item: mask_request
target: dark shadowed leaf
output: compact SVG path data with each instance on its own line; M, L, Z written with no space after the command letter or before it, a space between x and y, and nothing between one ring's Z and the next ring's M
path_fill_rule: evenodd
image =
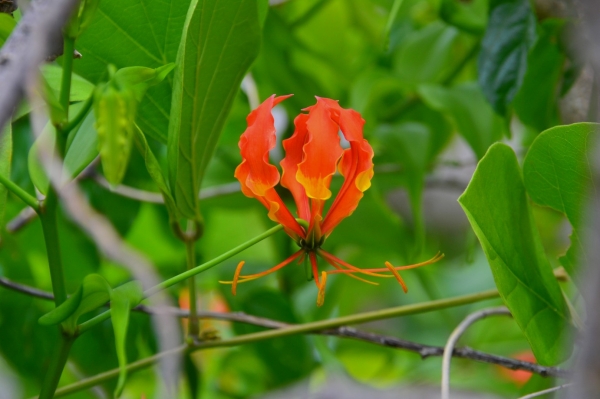
M503 115L507 112L507 108L520 88L527 69L528 52L534 43L536 34L536 20L530 5L530 0L491 0L488 26L483 39L479 58L478 77L485 96L496 112Z

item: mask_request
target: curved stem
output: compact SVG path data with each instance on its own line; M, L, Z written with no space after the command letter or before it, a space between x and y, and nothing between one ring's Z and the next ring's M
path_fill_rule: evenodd
M504 306L500 307L486 309L473 313L465 318L456 328L451 334L444 349L442 364L442 372L441 395L441 399L449 399L449 381L450 363L456 342L466 330L470 326L477 321L492 315L506 315L511 316L510 311Z
M500 293L495 289L451 298L410 305L402 306L381 310L363 313L331 319L291 326L278 329L248 334L224 340L202 342L195 347L183 346L131 363L127 367L128 373L153 365L165 356L170 356L176 353L191 352L197 350L222 347L231 347L265 340L293 335L317 332L347 325L364 323L377 320L423 313L453 307L465 305L498 297ZM117 377L120 369L114 369L57 390L56 397L67 395L99 384Z

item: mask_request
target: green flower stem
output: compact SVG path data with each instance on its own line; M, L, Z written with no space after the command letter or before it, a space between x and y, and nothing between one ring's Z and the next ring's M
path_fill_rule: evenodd
M196 283L195 276L191 276L188 280L189 304L190 316L188 320L188 335L191 337L198 337L200 332L198 315L197 314L197 302ZM186 249L187 271L193 270L196 264L195 255L195 240L185 240Z
M93 102L93 94L91 94L85 102L83 106L79 112L67 123L66 123L62 129L63 133L66 134L70 133L84 118L88 113L92 106Z
M2 184L10 191L18 197L25 203L29 206L33 208L38 215L40 210L39 203L35 197L30 194L13 182L7 177L0 174L0 183Z
M237 254L267 238L283 229L283 225L278 225L246 242L205 263L164 281L157 285L148 289L144 293L144 297L146 298L172 286L178 284L195 275L205 271L219 264ZM78 334L82 334L94 326L110 318L110 309L79 325Z
M66 363L70 349L74 341L73 337L63 335L59 345L57 348L57 353L51 357L51 361L48 369L45 375L45 378L38 399L51 399L55 397L55 392L61 377L63 369Z
M447 308L465 305L499 297L499 292L495 289L486 291L450 298L368 312L326 320L296 325L288 327L243 335L230 339L204 342L194 347L183 346L131 363L127 367L128 373L153 365L162 358L173 354L220 347L228 347L251 343L264 340L300 334L312 333L342 326L364 323L377 320L429 312ZM55 397L63 396L89 388L119 376L119 369L114 369L58 389Z
M55 303L58 308L67 298L65 280L59 240L57 219L58 211L58 196L55 190L51 185L43 205L40 209L39 213L44 235ZM50 366L45 375L39 397L43 399L49 399L53 398L69 354L71 348L76 336L64 334L60 325L61 339L57 354L51 358ZM63 58L63 71L59 101L65 111L65 115L68 121L68 109L69 105L73 62L74 42L72 38L64 37ZM57 149L61 157L64 156L67 136L60 127L56 125L57 136L56 134Z

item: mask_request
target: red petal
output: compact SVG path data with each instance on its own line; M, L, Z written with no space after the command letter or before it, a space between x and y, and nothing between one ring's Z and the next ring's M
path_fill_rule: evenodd
M326 105L332 109L331 115L338 121L343 134L350 144L350 148L345 150L339 165L339 171L344 176L345 180L326 217L322 225L322 232L326 237L346 217L350 215L356 208L365 191L370 187L370 182L373 175L373 151L369 143L364 139L362 130L364 121L358 112L350 109L343 109L335 101L327 99Z
M246 196L258 199L269 211L269 217L273 220L284 225L286 232L295 239L296 235L304 237L304 231L287 208L273 187L279 182L279 173L276 167L269 162L269 152L276 144L274 121L271 111L274 106L290 96L277 97L273 95L266 100L257 108L251 112L247 118L248 127L240 139L239 146L243 161L236 169L235 176L240 182L242 191Z
M298 169L298 165L302 162L304 153L303 152L304 145L308 139L308 131L306 125L309 116L305 114L300 114L295 120L295 130L293 135L289 138L283 141L283 145L286 155L280 164L283 171L281 179L281 185L289 190L292 194L296 203L299 217L309 222L310 210L308 200L305 189L296 179Z
M303 149L304 155L303 160L298 166L296 177L298 181L305 189L307 197L315 199L325 200L331 197L331 192L329 189L331 178L335 173L337 163L343 151L340 145L340 139L338 135L339 128L337 124L332 120L329 108L323 99L317 98L317 104L310 108L306 124L308 132L308 139L304 145Z

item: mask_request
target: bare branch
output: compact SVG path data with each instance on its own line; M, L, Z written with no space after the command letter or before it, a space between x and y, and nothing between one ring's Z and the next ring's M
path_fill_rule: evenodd
M318 332L318 334L354 339L390 348L406 350L419 354L423 358L444 356L444 347L421 344L393 337L358 330L351 327L344 326L337 328ZM565 377L569 375L567 371L556 367L547 367L524 361L481 352L467 347L453 349L452 356L497 365L514 370L523 370L538 374L542 376ZM241 312L225 312L198 311L199 319L208 319L242 323L273 329L289 327L291 324L251 315ZM142 305L137 306L133 310L153 315L158 314L165 314L186 319L189 315L189 311L170 306L164 307ZM52 294L35 288L13 282L2 277L0 284L10 289L43 299L53 300Z
M19 292L35 297L48 300L54 300L53 294L36 288L14 282L4 277L0 277L0 285L15 291Z
M567 383L569 384L565 384L547 389L529 394L521 397L518 399L529 399L537 397L563 389L572 385L571 383Z
M105 178L99 174L94 174L93 177L94 181L102 187L112 192L121 196L143 202L162 204L164 203L162 195L159 193L147 191L124 185L119 185L115 187L111 187L110 183ZM199 196L200 199L206 199L240 192L240 185L236 182L206 188L201 190Z
M511 316L511 314L506 307L498 307L481 310L471 314L464 319L455 329L451 334L444 349L442 364L442 372L441 395L441 399L449 399L449 384L450 364L456 343L462 335L471 325L477 321L492 315L506 315Z
M37 214L34 209L30 207L26 207L16 216L7 224L6 229L9 233L14 233L18 231L24 227L37 218Z

